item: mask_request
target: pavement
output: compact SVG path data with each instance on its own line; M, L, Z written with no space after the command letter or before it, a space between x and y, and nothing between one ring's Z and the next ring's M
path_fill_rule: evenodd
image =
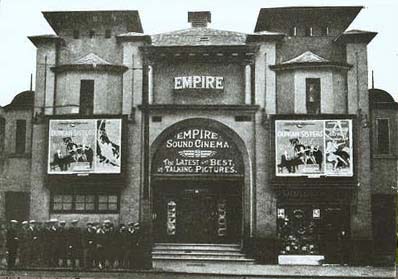
M206 264L204 265L191 265L171 266L167 268L135 271L127 270L91 271L75 271L62 269L32 270L16 270L12 271L0 270L0 279L6 279L38 278L42 279L51 278L69 278L80 279L103 278L114 278L129 279L134 278L141 279L155 279L174 278L178 279L183 278L200 279L204 278L231 279L237 278L242 279L255 279L297 278L301 279L326 278L340 279L353 278L396 278L396 267L369 267L337 266L333 265L315 266L292 266L270 265L258 265L226 266L222 264Z

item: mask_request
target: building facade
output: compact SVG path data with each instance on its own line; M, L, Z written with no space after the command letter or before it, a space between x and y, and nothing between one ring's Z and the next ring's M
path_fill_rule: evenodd
M30 218L41 220L53 218L68 220L99 221L110 218L116 224L139 220L142 224L149 248L161 243L236 244L247 257L262 263L290 263L295 260L306 263L370 263L376 237L374 221L381 213L372 209L379 187L379 167L388 172L397 161L391 138L390 157L376 163L374 137L371 131L376 113L369 110L367 60L367 45L377 33L358 30L346 31L362 7L284 7L261 9L254 32L247 34L209 28L211 13L206 11L187 13L191 28L154 35L144 35L138 11L43 12L44 16L56 34L28 37L37 48L36 88L33 108L31 157L29 169Z

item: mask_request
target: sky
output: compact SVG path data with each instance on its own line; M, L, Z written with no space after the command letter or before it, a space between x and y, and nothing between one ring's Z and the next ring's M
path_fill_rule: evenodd
M0 0L0 107L10 103L13 97L20 92L29 89L31 72L34 82L36 51L34 45L28 40L26 36L54 33L43 17L40 11L70 10L139 10L145 34L155 34L189 27L187 20L187 11L208 10L212 12L212 28L250 33L253 32L260 8L288 6L316 6L325 5L332 6L336 5L347 6L364 6L364 8L348 29L358 29L378 32L377 36L368 46L369 77L373 69L375 80L375 87L389 91L398 102L398 75L394 66L398 65L398 43L396 26L398 26L398 0L243 0L133 0L8 0Z

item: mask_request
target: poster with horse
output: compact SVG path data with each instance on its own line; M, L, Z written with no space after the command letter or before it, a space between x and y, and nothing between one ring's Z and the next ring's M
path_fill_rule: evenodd
M48 174L108 173L120 173L121 169L121 130L122 128L121 119L53 119L49 121L49 135Z
M352 159L352 121L346 119L342 120L275 120L275 150L276 176L353 176Z

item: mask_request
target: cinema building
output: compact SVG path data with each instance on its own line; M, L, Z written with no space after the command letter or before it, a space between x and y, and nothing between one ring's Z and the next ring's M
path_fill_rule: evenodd
M100 11L44 12L44 16L56 34L28 37L37 49L36 87L32 117L32 144L30 172L30 218L41 220L56 218L65 220L80 219L82 227L88 221L112 220L116 224L139 220L143 226L154 265L176 261L255 262L267 264L300 263L334 263L369 264L373 254L372 213L372 183L370 123L368 96L367 46L377 33L347 29L362 7L284 7L260 9L254 32L247 34L210 28L211 15L208 11L188 13L189 28L155 35L144 35L138 11ZM199 255L210 251L214 252L203 259ZM236 254L222 257L228 249ZM188 255L174 252L179 250L192 252Z

